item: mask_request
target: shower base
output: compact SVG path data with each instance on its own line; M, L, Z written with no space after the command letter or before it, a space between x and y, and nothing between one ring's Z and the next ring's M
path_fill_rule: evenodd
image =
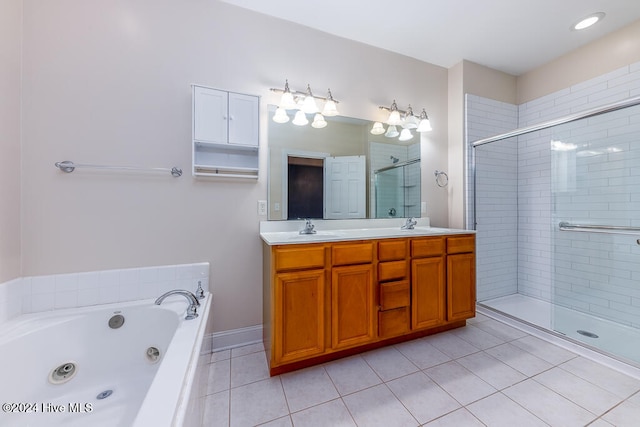
M551 303L519 294L513 294L489 300L483 301L479 304L541 328L558 333L585 345L599 350L613 357L640 368L640 329L619 324L560 306L553 307Z

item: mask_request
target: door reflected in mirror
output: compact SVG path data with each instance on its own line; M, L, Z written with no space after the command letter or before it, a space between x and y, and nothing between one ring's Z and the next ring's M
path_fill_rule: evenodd
M419 136L410 144L398 142L398 138L387 138L370 134L373 122L339 116L326 118L328 125L319 130L309 126L295 126L290 123L274 123L272 119L276 106L269 106L268 143L269 150L268 171L268 220L281 220L308 218L327 219L387 218L391 217L420 216L420 149Z

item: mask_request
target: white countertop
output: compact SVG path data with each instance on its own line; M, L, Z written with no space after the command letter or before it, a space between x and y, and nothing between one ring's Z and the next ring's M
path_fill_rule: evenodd
M316 234L299 234L299 230L304 228L304 221L288 221L279 226L270 222L263 227L261 222L261 228L260 236L267 245L275 245L311 243L392 238L430 236L457 234L474 234L475 230L466 230L434 227L428 226L429 219L418 218L418 223L413 230L400 229L406 220L381 221L371 220L362 220L340 221L340 223L333 221L313 220Z

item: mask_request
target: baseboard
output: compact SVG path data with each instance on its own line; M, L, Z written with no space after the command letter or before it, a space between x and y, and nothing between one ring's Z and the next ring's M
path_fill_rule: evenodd
M260 342L262 342L263 336L263 325L256 325L254 326L248 327L225 331L217 332L205 335L202 347L202 352L214 352L239 347Z

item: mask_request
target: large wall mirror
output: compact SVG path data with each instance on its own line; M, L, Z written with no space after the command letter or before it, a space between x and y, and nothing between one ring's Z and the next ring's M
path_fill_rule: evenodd
M414 133L414 138L402 143L397 139L369 133L374 122L340 116L326 118L327 126L318 130L310 125L298 126L291 123L276 123L272 119L276 106L269 106L268 143L269 151L268 176L268 220L283 220L309 218L322 219L399 218L420 217L420 134Z

